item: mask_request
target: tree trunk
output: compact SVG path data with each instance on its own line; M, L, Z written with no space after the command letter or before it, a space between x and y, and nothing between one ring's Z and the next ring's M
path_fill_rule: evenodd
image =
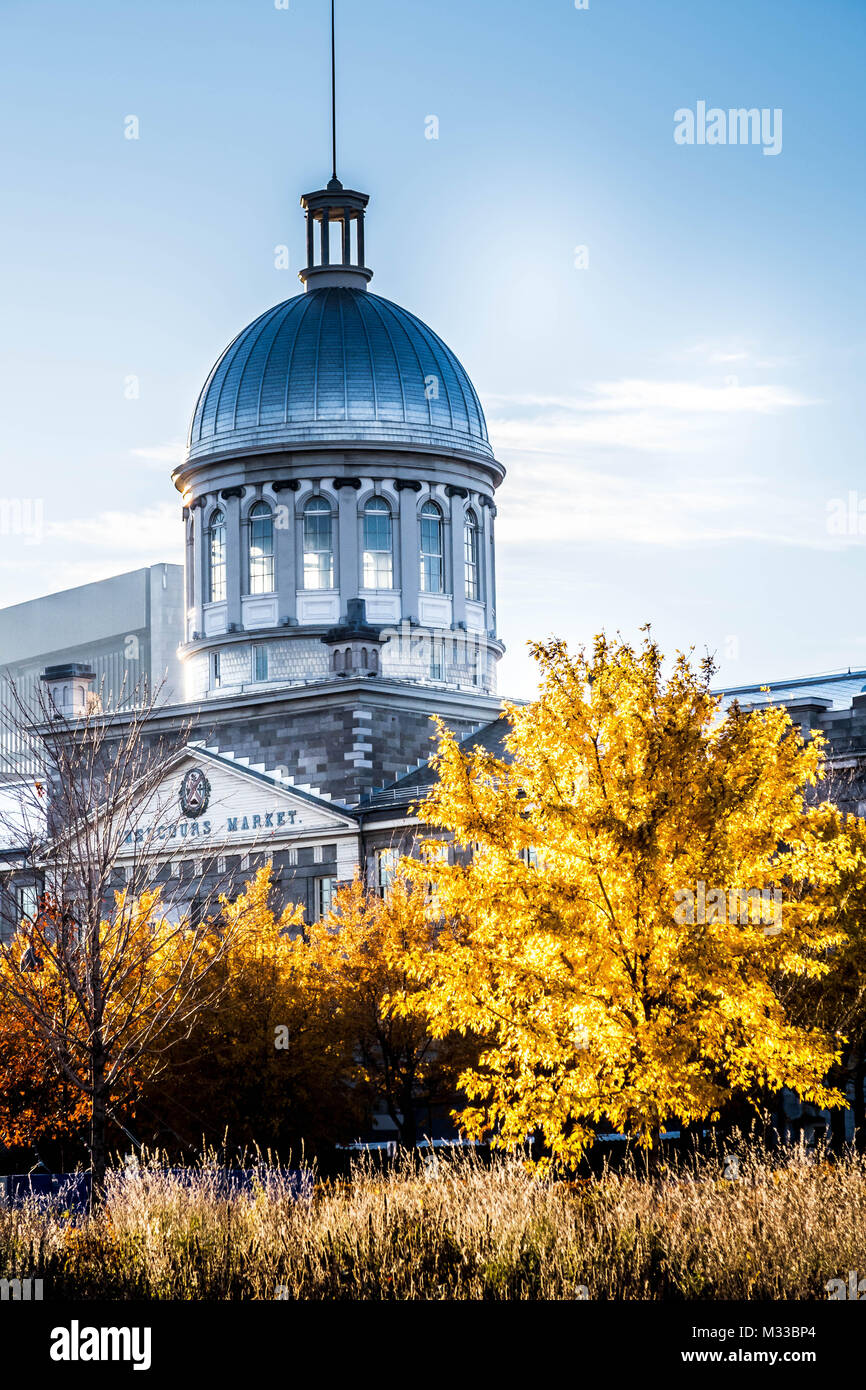
M91 1069L91 1123L90 1146L91 1174L91 1209L98 1208L104 1197L106 1170L106 1145L107 1111L105 1088L105 1064L100 1049L96 1048L92 1054Z
M645 1178L649 1180L654 1179L660 1168L663 1155L662 1125L657 1125L652 1128L649 1145L641 1147L639 1151L640 1159Z
M843 1107L837 1107L830 1111L830 1143L831 1151L834 1155L841 1156L844 1152L846 1144L846 1123L847 1109Z
M681 1123L680 1136L677 1147L680 1158L686 1163L696 1158L700 1151L702 1135L700 1123L694 1124Z
M864 1101L864 1079L866 1079L866 1060L861 1046L858 1050L858 1059L853 1069L853 1091L854 1142L858 1152L866 1152L866 1101Z
M411 1084L404 1091L401 1097L400 1110L402 1117L402 1122L399 1127L399 1141L400 1147L409 1151L415 1151L417 1144L417 1125Z

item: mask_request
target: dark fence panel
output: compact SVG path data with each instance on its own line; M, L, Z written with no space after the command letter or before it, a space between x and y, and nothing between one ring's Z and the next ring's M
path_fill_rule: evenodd
M48 1172L0 1176L0 1197L7 1205L19 1205L31 1198L79 1212L86 1210L90 1202L91 1178L89 1173L53 1174ZM201 1170L185 1168L141 1170L144 1176L149 1170L160 1176L170 1176L180 1183L190 1184L205 1173L219 1196L229 1197L251 1192L256 1180L266 1182L269 1178L278 1179L297 1201L312 1195L313 1177L309 1172L298 1170L261 1169L257 1170ZM113 1181L137 1178L138 1171L129 1172L115 1172L110 1175Z

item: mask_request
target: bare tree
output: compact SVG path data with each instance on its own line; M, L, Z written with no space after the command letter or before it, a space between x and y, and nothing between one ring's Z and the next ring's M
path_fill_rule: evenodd
M107 1124L112 1098L123 1095L133 1076L145 1070L151 1076L163 1067L169 1038L188 1033L197 1014L216 1003L221 972L215 969L231 946L228 929L218 920L218 886L214 881L192 917L185 893L168 896L164 887L154 890L172 853L165 837L178 816L165 784L182 759L190 727L179 728L169 741L148 730L159 693L135 692L126 709L104 712L96 699L79 719L61 714L47 690L27 702L14 690L7 721L6 767L0 752L0 777L5 776L7 810L0 810L0 828L38 870L45 884L39 912L0 951L0 996L12 1017L41 1041L60 1074L87 1099L90 1115L90 1158L94 1201L101 1199L107 1163ZM27 765L39 771L21 775L21 748L28 750Z

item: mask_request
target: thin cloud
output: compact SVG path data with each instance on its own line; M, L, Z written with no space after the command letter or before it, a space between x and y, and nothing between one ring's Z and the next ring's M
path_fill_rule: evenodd
M594 447L656 453L678 453L695 452L697 434L706 432L707 427L688 420L663 419L649 412L587 416L552 411L537 417L513 419L494 417L489 422L494 443L499 453L540 454L566 454Z
M66 542L100 551L107 555L136 556L154 555L154 561L178 558L182 553L183 535L178 504L173 502L135 512L107 511L90 517L66 518L60 521L46 521L45 537L53 542Z
M640 452L679 454L705 448L721 420L776 415L818 403L792 389L770 384L745 385L734 375L727 384L636 378L598 382L573 395L512 394L488 396L491 435L500 449L537 453L566 453L591 447L614 448Z
M134 448L129 451L132 456L143 460L151 466L162 470L167 466L176 466L183 462L185 455L185 445L180 442L173 442L164 444Z
M670 354L670 361L694 361L699 359L709 366L740 364L759 369L776 369L798 365L803 361L802 356L791 354L766 353L759 350L751 343L738 341L725 342L703 342L694 344L678 353Z
M773 495L759 478L725 477L708 480L688 476L669 480L640 478L583 468L571 463L533 460L532 464L510 468L508 489L503 491L496 531L500 544L526 545L623 543L665 547L693 546L699 544L745 541L830 548L822 520L807 503ZM549 505L550 496L557 496L556 507Z
M501 395L492 394L484 398L494 406L493 414L500 412L507 417L508 407L522 409L555 409L578 414L625 410L629 411L654 408L673 413L697 414L706 413L719 414L770 413L819 403L792 390L770 384L747 386L736 383L710 386L688 381L667 381L633 378L619 381L594 383L577 395L568 396L529 394Z

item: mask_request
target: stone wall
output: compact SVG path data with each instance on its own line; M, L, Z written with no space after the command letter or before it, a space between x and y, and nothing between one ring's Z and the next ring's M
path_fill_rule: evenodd
M420 760L426 761L435 749L432 711L403 706L394 698L380 702L357 697L349 703L312 708L251 711L241 718L224 709L210 717L207 708L200 714L192 737L271 769L280 768L297 783L351 804L378 787L398 779ZM447 718L449 726L466 735L490 716L481 710L477 717Z

